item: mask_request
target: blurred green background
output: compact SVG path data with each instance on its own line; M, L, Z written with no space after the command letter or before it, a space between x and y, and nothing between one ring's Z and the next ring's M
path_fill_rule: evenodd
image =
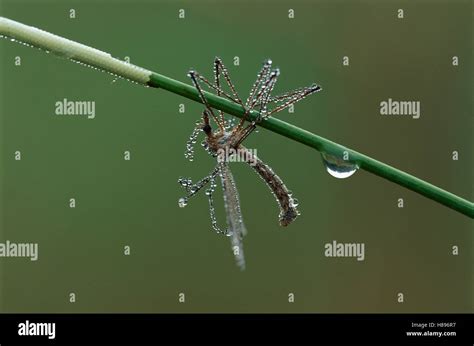
M0 43L1 175L0 242L39 242L39 260L0 258L0 312L473 312L472 219L362 170L344 181L330 177L325 171L317 151L262 129L246 141L247 147L257 148L259 156L273 167L298 199L302 215L285 230L278 225L278 208L269 190L250 168L238 162L232 166L240 194L244 219L249 232L244 242L248 270L241 273L235 265L228 240L211 231L206 198L203 193L182 210L176 202L184 193L177 183L179 175L200 179L213 168L213 160L197 145L195 162L188 162L183 156L185 145L203 106L162 90L144 88L81 66L2 39ZM276 92L318 82L324 90L296 105L294 115L283 111L278 117L406 171L472 201L473 146L472 135L472 1L36 1L0 0L1 15L103 50L119 58L130 57L131 62L188 83L187 72L192 67L210 78L214 56L223 58L240 93L245 99L264 58L271 58L282 71ZM379 102L389 99L421 101L421 118L379 116ZM62 99L96 101L96 119L54 115L54 104ZM325 242L365 242L365 261L324 257ZM217 194L220 221L224 222L221 199ZM123 161L123 151L131 150L132 161ZM186 293L186 304L178 303L179 292ZM75 210L68 207L70 197L78 200ZM22 151L22 161L14 161L14 151ZM451 254L453 244L461 248L458 257ZM405 294L404 304L396 302L399 291ZM397 198L405 199L405 208L397 208ZM69 292L77 294L77 302L69 303ZM342 56L349 56L350 66L342 66ZM125 245L131 246L131 256L123 256ZM404 9L405 19L397 19L398 8ZM459 56L459 67L452 66L452 56ZM452 150L459 151L459 161L452 161ZM178 9L185 9L185 19L178 19ZM185 114L178 113L178 104L185 103ZM295 293L295 303L288 303L288 293ZM21 66L13 65L16 55L22 58ZM288 9L295 10L295 19L288 19ZM69 9L76 9L76 19L69 18ZM240 66L233 66L234 56L240 57Z

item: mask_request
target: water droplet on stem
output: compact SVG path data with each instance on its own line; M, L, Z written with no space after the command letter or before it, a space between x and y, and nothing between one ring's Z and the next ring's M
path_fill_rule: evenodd
M322 159L328 173L332 176L336 178L341 179L347 178L353 175L359 168L357 164L355 163L330 154L321 153Z

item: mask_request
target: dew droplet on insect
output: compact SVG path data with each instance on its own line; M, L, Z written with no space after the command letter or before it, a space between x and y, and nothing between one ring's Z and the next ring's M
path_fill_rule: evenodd
M180 208L183 208L187 206L188 202L187 198L182 197L182 199L181 197L178 201L178 204Z
M336 156L324 153L321 153L322 159L328 173L332 176L336 178L341 179L347 178L353 175L358 169L358 165L352 162L348 161Z

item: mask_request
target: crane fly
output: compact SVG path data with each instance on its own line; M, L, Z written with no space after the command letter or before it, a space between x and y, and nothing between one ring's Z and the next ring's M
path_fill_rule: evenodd
M266 60L261 69L245 103L240 98L226 68L221 59L217 57L214 62L214 84L194 70L189 71L188 75L197 91L205 108L186 145L185 157L192 161L194 156L194 146L200 133L205 133L205 138L202 145L209 154L217 159L217 164L209 174L195 183L189 178L181 178L177 181L186 189L186 196L179 199L178 203L180 207L186 206L190 198L194 196L202 189L206 187L205 193L208 198L212 230L230 237L233 253L240 269L245 269L245 263L242 240L246 233L242 215L237 187L229 165L232 157L249 164L265 182L275 197L280 209L279 222L281 226L286 226L296 219L299 214L297 207L298 203L279 176L251 150L243 146L243 141L255 130L257 125L274 114L287 108L309 95L322 90L318 84L300 88L275 96L271 95L280 74L279 68L272 68L272 60ZM237 124L234 117L227 119L221 110L215 110L211 108L203 92L204 85L217 95L230 100L242 106L245 111L243 116ZM226 220L226 227L222 228L218 225L214 203L213 194L217 186L219 180L222 187ZM249 120L249 113L255 110L259 115L253 120ZM222 76L225 84L227 91L222 88ZM233 153L230 155L222 155L222 153Z

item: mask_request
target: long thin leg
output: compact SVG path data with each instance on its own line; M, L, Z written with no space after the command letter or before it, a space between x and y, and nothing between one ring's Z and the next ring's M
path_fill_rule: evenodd
M215 190L216 186L215 177L212 177L210 181L210 187L206 190L206 194L208 197L209 208L211 223L212 228L218 233L221 234L228 234L227 229L222 230L218 225L215 209L214 205L213 194Z
M277 79L279 75L279 71L280 70L276 69L270 72L271 61L269 60L263 65L262 69L258 75L257 80L253 87L249 98L246 104L246 112L242 118L238 125L234 130L234 132L239 132L247 119L250 112L255 106L259 102L259 112L260 116L266 112L268 99L276 83ZM260 90L256 94L256 90L260 87ZM250 127L253 125L249 125Z
M269 73L266 79L262 84L262 85L257 95L248 107L250 108L248 109L253 109L256 104L263 99L265 99L266 95L270 95L269 94L273 88L279 75L279 71L280 70L276 69Z
M244 108L245 108L245 106L239 96L231 80L227 69L220 58L216 56L214 63L214 67L216 75L217 80L220 76L220 72L223 75L237 102L239 104Z
M239 96L234 85L231 80L227 69L220 58L216 57L214 63L214 80L215 84L210 83L206 78L195 71L193 71L195 81L201 81L209 87L217 92L217 96L224 96L232 101L241 105L244 109L246 108ZM220 76L223 75L226 82L232 92L233 96L230 95L224 91L221 87ZM223 113L219 109L219 116L222 127L225 127L225 121Z
M277 103L285 101L290 98L305 91L305 90L310 87L304 87L296 89L295 89L276 96L273 96L269 98L269 103Z
M214 74L214 84L216 85L217 89L217 95L220 96L221 96L222 92L220 84L220 75L218 67L217 68L216 63L214 63L214 68L213 66ZM224 113L220 110L219 111L219 115L223 124L224 124L225 127L226 122L224 117Z
M202 121L197 121L195 127L186 144L185 156L189 161L193 161L194 157L194 147L196 143L198 135L202 130L207 136L211 136L212 132L212 129L210 125L208 112L205 108L202 115Z
M236 127L235 127L233 131L234 133L240 129L243 125L247 119L249 114L250 110L247 106L247 104L244 104L240 98L231 80L227 69L220 58L216 56L214 63L215 76L216 80L220 80L221 72L227 84L231 90L233 94L236 99L236 102L244 108L245 112L243 116Z
M216 91L218 96L223 96L236 103L239 101L224 91L221 87L211 83L210 81L203 76L198 73L199 72L194 71L195 77L199 80L205 84L210 88Z
M236 142L235 147L238 147L253 131L256 127L256 122L254 121L245 128L241 130L241 134L239 140Z
M249 106L253 100L258 89L260 85L263 81L267 75L271 68L272 63L273 62L269 59L265 61L265 62L257 76L257 78L254 84L251 89L249 96L246 102L246 106L249 107Z
M241 136L236 145L240 145L256 128L256 124L268 118L273 114L278 112L303 99L307 96L315 92L322 90L320 86L316 85L311 85L313 86L298 89L294 91L291 91L275 97L269 97L269 93L264 96L265 98L261 102L263 112L263 116L260 118L254 121L241 131ZM269 102L277 102L276 100L282 102L286 100L287 101L271 110L270 112L267 112L266 108ZM270 91L273 89L274 83L269 87Z
M264 118L266 117L267 110L267 106L269 99L270 96L277 81L279 74L280 74L279 69L275 69L275 70L271 72L268 82L262 95L260 101L260 116Z
M318 85L313 85L311 86L306 88L300 93L293 96L287 101L271 110L266 116L267 117L271 116L273 114L278 112L303 99L309 95L315 92L322 90L320 86Z
M252 101L248 109L248 112L259 102L259 118L253 121L242 132L241 129L249 113L247 113L246 113L237 127L234 132L241 131L242 133L241 137L237 144L240 144L256 127L256 123L260 122L267 117L267 106L270 95L277 81L279 74L280 74L279 69L275 69L265 76L266 80L262 79L262 85L256 97Z
M255 103L260 99L260 105L259 118L251 122L247 127L242 130L240 128L244 123L241 121L235 131L240 131L241 133L239 141L236 144L236 146L240 145L256 128L256 124L260 122L268 117L267 112L267 106L270 95L276 83L277 79L279 75L279 70L277 69L271 72L267 80L263 85L260 91L249 109L252 109Z
M184 205L186 205L189 199L194 196L214 178L216 177L219 172L219 167L216 167L211 173L194 184L193 183L191 179L183 178L179 178L178 182L181 186L185 188L187 195L181 199L184 203Z
M198 136L201 131L202 131L203 127L203 122L199 121L195 123L197 124L196 125L187 142L186 141L186 146L185 155L184 153L185 158L189 160L189 161L193 161L194 157L194 146L196 142Z
M209 104L198 81L196 77L196 72L192 70L188 74L197 90L201 100L205 106L207 111L212 117L221 130L224 130L224 126L216 116Z

